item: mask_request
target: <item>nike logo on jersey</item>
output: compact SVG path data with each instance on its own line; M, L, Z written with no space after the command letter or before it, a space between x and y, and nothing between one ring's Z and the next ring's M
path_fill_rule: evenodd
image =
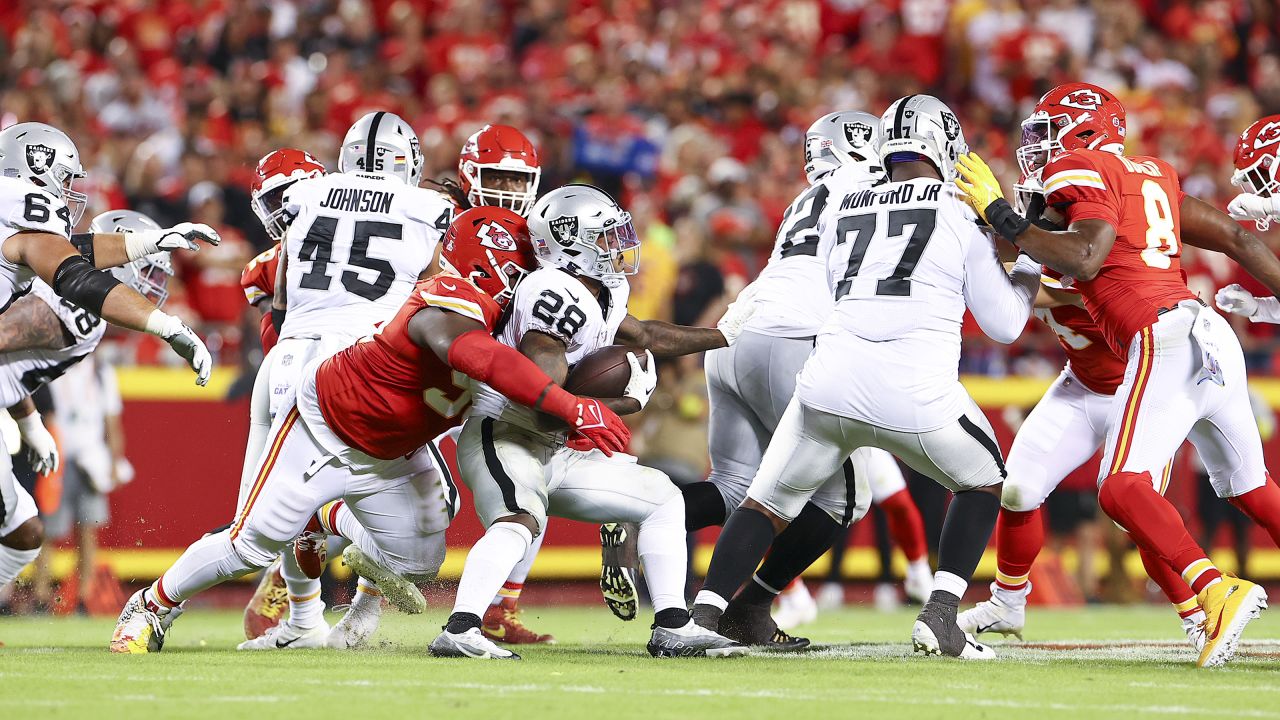
M580 302L579 298L569 291L570 290L565 289L565 292L574 303Z
M440 284L444 289L451 291L457 291L457 286L449 284L442 281Z

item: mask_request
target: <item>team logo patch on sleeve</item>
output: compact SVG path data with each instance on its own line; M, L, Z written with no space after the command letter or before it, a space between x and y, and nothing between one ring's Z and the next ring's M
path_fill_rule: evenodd
M859 122L845 123L844 130L846 138L852 147L856 149L864 148L872 139L873 132L871 127L865 123Z
M579 224L577 216L563 216L552 220L549 224L555 240L562 245L567 247L573 244L579 233Z
M55 152L53 148L42 144L29 144L25 146L25 156L26 162L30 170L36 174L42 174L48 171L52 165L55 157Z

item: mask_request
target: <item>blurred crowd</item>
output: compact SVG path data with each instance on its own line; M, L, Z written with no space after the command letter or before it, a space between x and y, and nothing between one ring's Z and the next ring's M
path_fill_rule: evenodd
M1230 156L1236 134L1262 114L1280 112L1280 14L1273 0L366 0L7 0L0 9L0 123L47 121L67 131L80 145L95 210L131 206L167 224L190 219L219 227L224 245L181 258L175 304L194 321L227 363L257 342L238 284L239 270L268 241L247 203L250 172L259 156L281 146L299 146L332 165L341 136L352 121L371 108L396 111L420 132L430 178L453 177L463 139L487 122L512 124L530 135L542 156L544 189L571 180L590 180L622 198L645 241L633 310L637 315L696 322L761 268L783 211L802 186L802 135L812 120L833 109L880 110L901 94L932 91L958 110L968 141L1011 183L1019 122L1046 89L1067 79L1093 81L1118 93L1128 106L1130 152L1156 154L1175 164L1189 193L1223 204L1230 198ZM1052 335L1038 326L1010 349L970 334L964 370L989 374L1054 372L1061 362ZM1186 249L1193 287L1203 293L1240 278L1231 263ZM1241 325L1255 370L1271 371L1276 343L1268 327ZM153 360L143 348L135 361Z

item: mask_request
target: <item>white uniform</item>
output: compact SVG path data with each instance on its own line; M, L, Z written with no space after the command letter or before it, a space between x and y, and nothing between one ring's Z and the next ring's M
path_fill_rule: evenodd
M477 389L471 417L465 422L458 441L458 461L463 480L473 493L477 514L486 528L500 518L521 512L533 516L542 530L548 514L591 522L640 522L655 509L680 493L663 472L636 464L635 458L618 452L609 458L599 451L581 452L563 447L564 432L541 430L533 410L513 404L484 384ZM627 314L628 284L605 289L599 301L579 279L557 268L544 267L528 275L518 286L507 323L497 339L516 349L527 332L538 331L563 340L570 365L601 348L613 344L615 334Z
M833 198L819 224L819 254L828 259L828 276L837 305L820 332L815 350L798 379L796 395L785 412L748 495L785 519L793 519L816 488L857 448L871 445L888 451L955 492L997 484L1004 476L1003 460L987 420L958 381L961 324L966 306L972 310L981 327L997 341L1012 342L1029 318L1040 275L1040 266L1021 262L1011 279L1000 264L991 241L978 230L972 213L959 199L950 184L924 178L886 184Z
M70 239L71 226L69 210L61 199L30 183L15 179L0 177L0 251L7 239L20 232L31 231L47 233ZM0 253L0 312L8 308L14 299L26 293L36 275L30 268L10 262Z

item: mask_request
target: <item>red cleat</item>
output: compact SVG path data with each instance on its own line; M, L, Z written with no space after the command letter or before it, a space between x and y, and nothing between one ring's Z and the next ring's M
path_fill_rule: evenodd
M261 636L281 621L289 603L288 592L280 572L281 561L278 557L270 566L263 571L261 580L244 612L244 629L246 638L251 640Z
M539 634L527 628L519 618L520 611L516 600L512 598L504 598L499 605L491 605L485 613L482 622L482 634L491 640L511 644L555 644L554 636L547 634Z

